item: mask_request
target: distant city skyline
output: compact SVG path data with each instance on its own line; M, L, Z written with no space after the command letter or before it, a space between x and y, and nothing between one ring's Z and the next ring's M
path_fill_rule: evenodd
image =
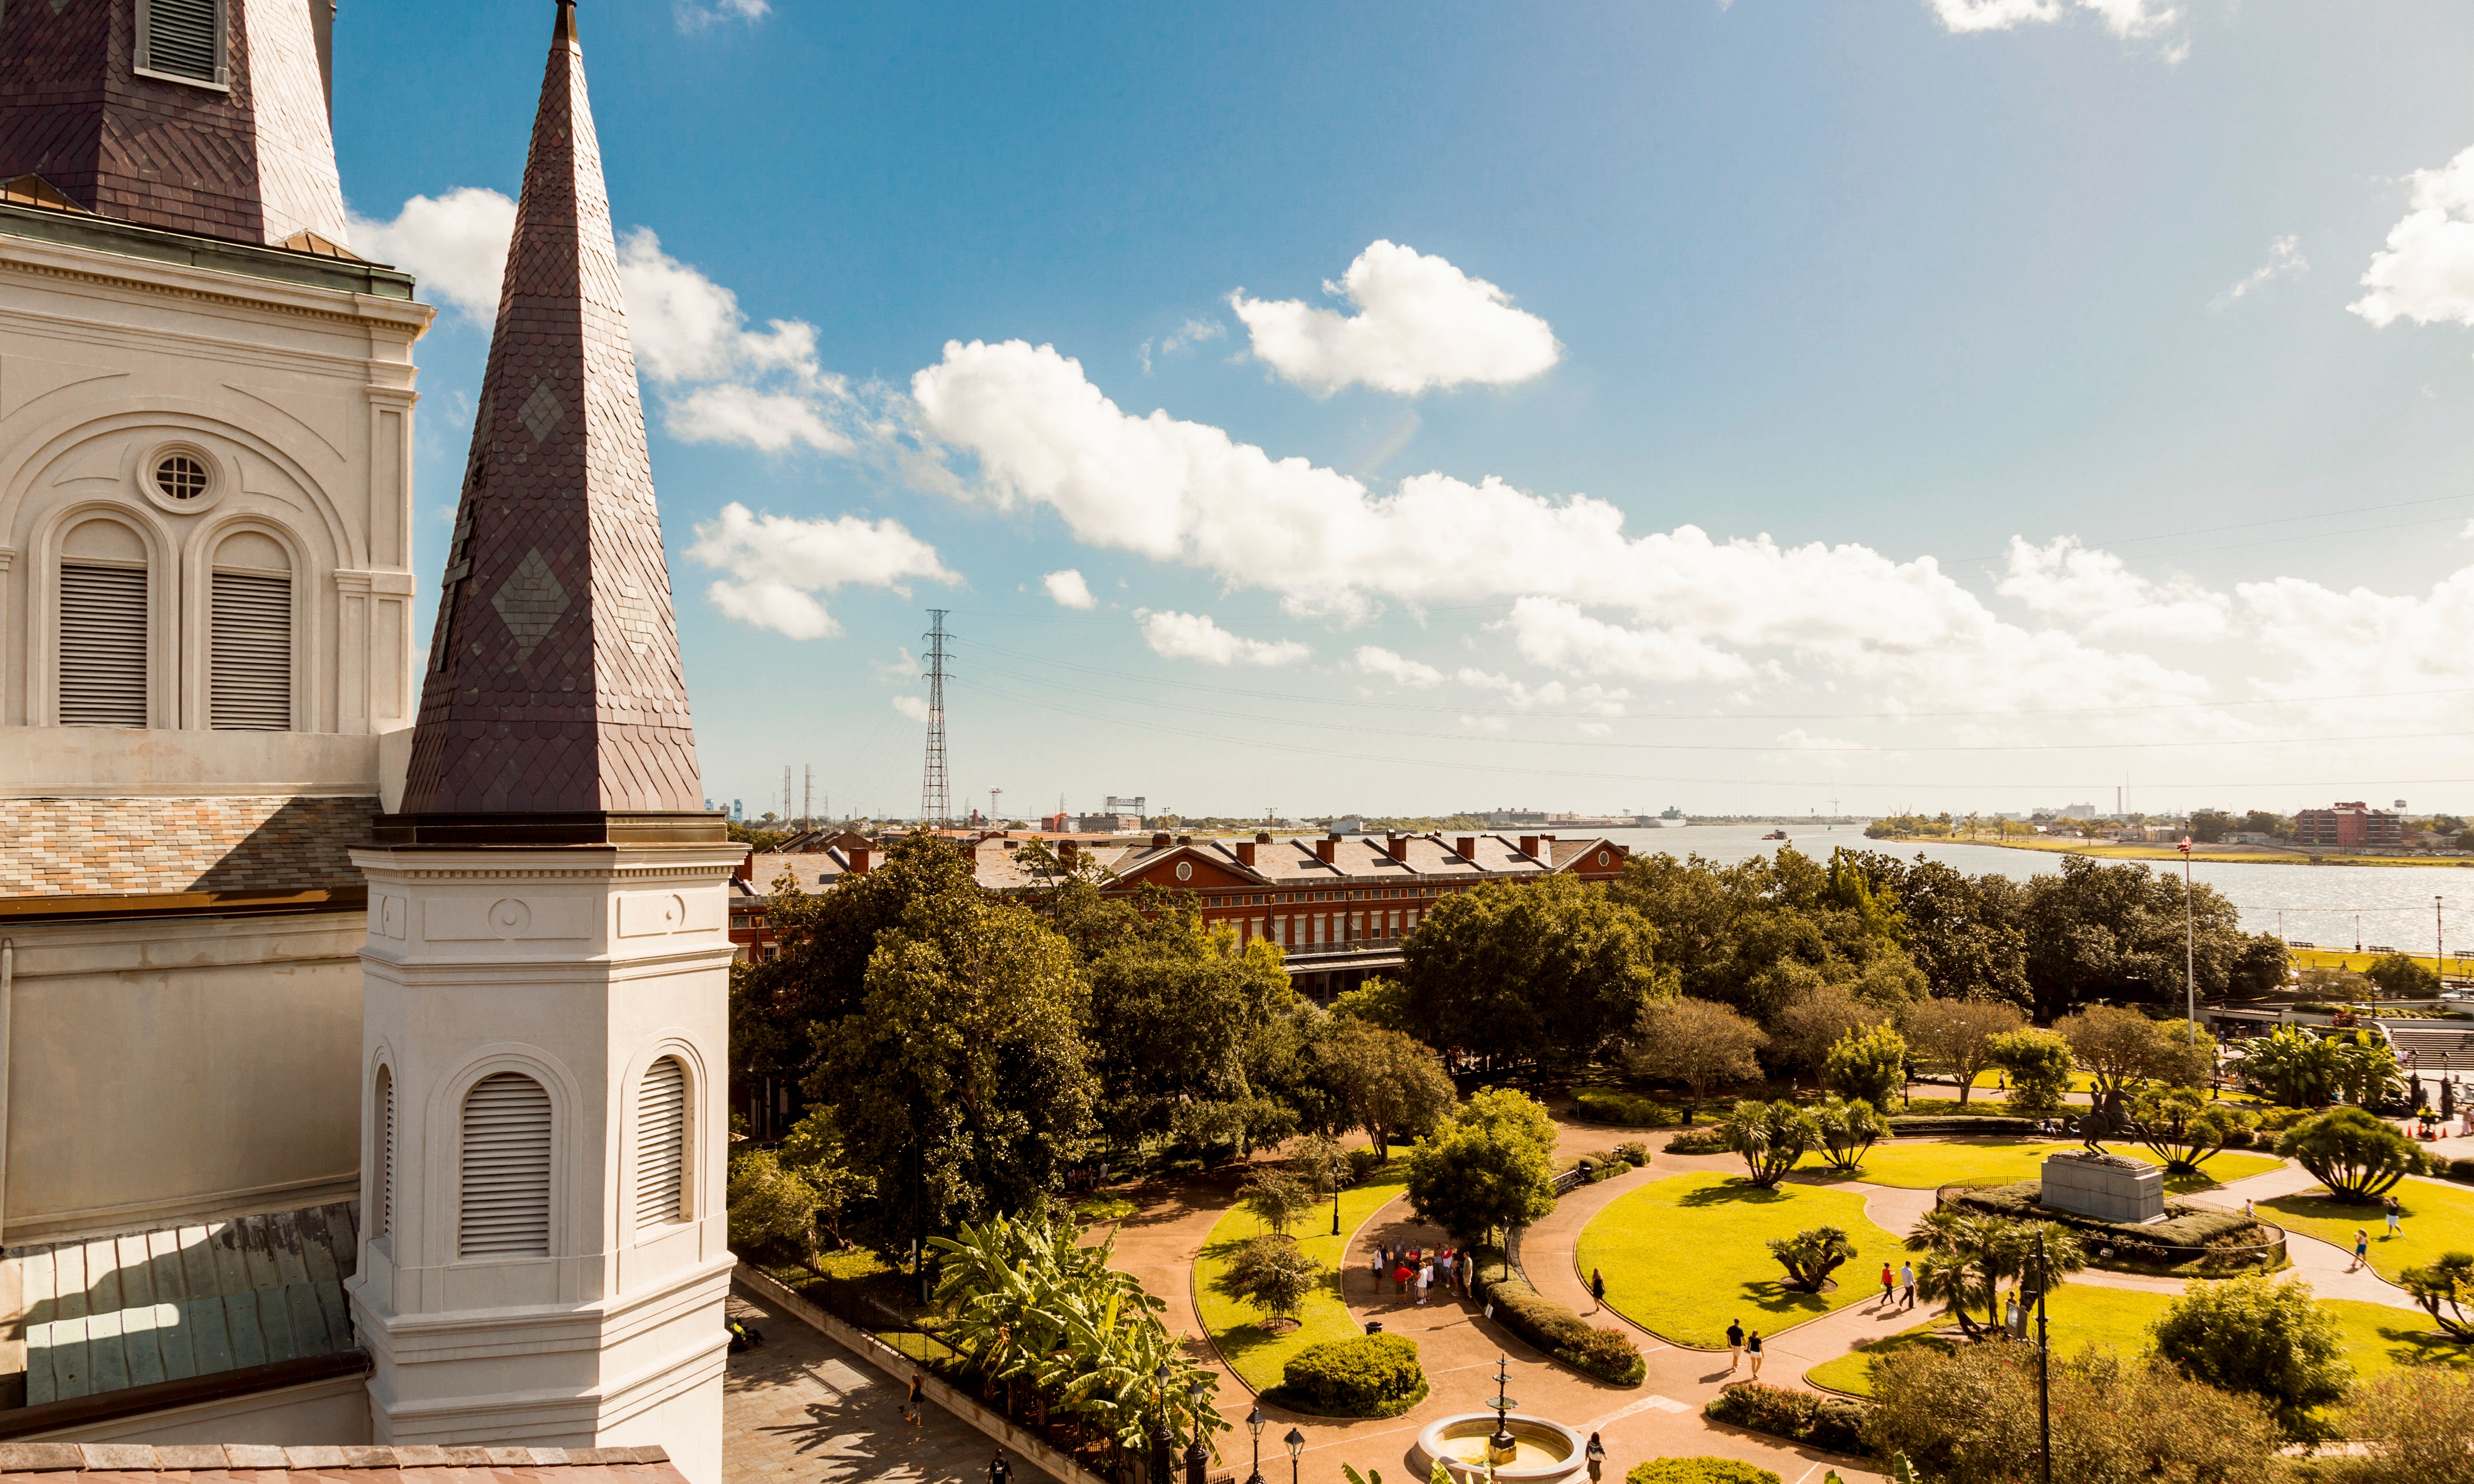
M649 421L707 792L754 799L786 759L813 761L833 797L895 804L919 793L925 608L951 609L950 756L955 799L1099 800L1130 777L1201 813L1411 811L1467 783L1570 806L1732 813L2001 807L2061 794L2278 809L2357 796L2474 801L2462 745L2474 706L2474 502L2458 474L2474 453L2474 17L2441 5L1875 3L1818 11L1774 3L1177 12L1097 6L1058 14L612 0L583 13ZM411 268L445 314L423 344L417 567L433 600L522 150L531 12L460 3L339 15L336 128L356 248ZM455 86L400 60L455 52Z

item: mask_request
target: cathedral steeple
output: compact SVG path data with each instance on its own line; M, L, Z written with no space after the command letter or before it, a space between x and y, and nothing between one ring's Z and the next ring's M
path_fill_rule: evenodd
M608 203L570 0L559 4L439 608L400 814L381 823L377 839L477 843L720 840L719 816L705 813Z

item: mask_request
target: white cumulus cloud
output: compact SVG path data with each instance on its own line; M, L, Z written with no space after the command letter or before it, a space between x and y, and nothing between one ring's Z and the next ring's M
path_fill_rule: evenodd
M2413 172L2409 212L2389 233L2386 250L2375 254L2361 281L2370 292L2347 307L2375 325L2385 326L2403 317L2423 324L2441 321L2474 325L2474 148L2468 148L2440 168Z
M1252 353L1284 378L1320 395L1358 383L1404 395L1471 384L1505 386L1543 375L1560 358L1561 348L1545 320L1512 306L1509 295L1493 284L1468 275L1441 256L1420 254L1411 248L1377 239L1351 263L1338 283L1325 282L1325 294L1347 299L1359 312L1349 315L1300 300L1249 300L1240 288L1229 302L1250 335Z
M695 0L673 0L674 22L682 34L692 35L700 33L725 21L735 20L752 23L771 13L768 0L711 0L708 4Z
M1444 673L1434 666L1406 658L1388 648L1370 645L1357 648L1353 659L1359 673L1390 680L1396 684L1416 688L1430 688L1441 683Z
M1311 657L1309 646L1294 641L1268 641L1246 638L1224 630L1208 615L1137 609L1135 615L1146 642L1154 653L1169 658L1189 658L1221 665L1240 664L1270 667L1298 662Z
M2250 274L2222 291L2211 303L2210 308L2220 310L2238 301L2252 292L2276 279L2299 277L2309 270L2309 262L2298 251L2298 238L2288 235L2272 239L2268 259Z
M1077 569L1066 569L1045 574L1041 579L1044 589L1050 598L1061 607L1078 610L1089 610L1096 607L1096 598L1091 592L1083 576Z
M2059 20L2073 8L2092 14L2107 33L2129 41L2160 38L2180 26L2186 13L2180 5L2147 0L1927 0L1928 7L1945 29L1958 35L2007 31L2028 25L2051 24ZM2170 63L2177 63L2189 54L2187 37L2166 46L2161 55Z
M419 291L485 324L494 319L516 213L516 202L488 188L461 187L436 197L415 196L405 202L393 220L381 222L352 215L347 224L355 251L365 257L392 264L415 275Z
M739 622L803 639L834 636L842 631L816 594L855 584L907 592L904 583L914 578L951 584L960 580L940 562L934 548L889 517L872 522L854 516L804 518L754 513L733 501L713 521L697 524L687 557L700 565L725 573L707 587L707 597L718 610Z
M768 392L733 382L699 387L668 401L664 408L664 427L682 442L737 443L776 454L798 444L832 453L848 452L853 445L850 438L828 422L810 399L790 393Z
M2013 536L2010 544L2007 572L1996 590L2047 617L2068 624L2084 635L2125 641L2214 640L2225 636L2231 626L2232 600L2183 577L2158 583L2132 572L2118 555L2085 547L2075 538L2058 538L2040 547Z
M896 712L915 722L926 724L931 718L931 709L925 698L914 695L904 694L891 697L890 705Z
M1719 649L1685 630L1631 630L1587 614L1575 604L1551 598L1524 597L1515 603L1511 622L1521 656L1543 667L1580 674L1614 674L1666 682L1731 681L1752 677L1754 667L1738 656Z
M1592 683L1569 688L1563 682L1550 680L1536 687L1503 675L1465 666L1453 677L1464 685L1502 693L1516 710L1575 707L1604 715L1623 715L1625 703L1631 699L1630 691Z

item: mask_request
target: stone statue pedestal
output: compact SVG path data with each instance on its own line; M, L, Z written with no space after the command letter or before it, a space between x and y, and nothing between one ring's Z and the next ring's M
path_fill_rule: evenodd
M2162 1167L2115 1156L2052 1155L2042 1165L2041 1205L2106 1221L2134 1224L2161 1220L2164 1215L2164 1173Z

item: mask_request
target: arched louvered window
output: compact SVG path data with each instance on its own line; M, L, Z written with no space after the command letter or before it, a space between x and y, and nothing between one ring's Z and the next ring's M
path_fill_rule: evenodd
M90 519L75 526L62 542L58 594L58 723L64 726L144 728L150 724L150 587L147 547L134 529L115 519Z
M224 540L216 551L211 582L209 673L209 726L215 730L289 730L293 725L293 588L289 556L279 542L262 533L242 530Z
M655 1060L643 1078L638 1103L636 1164L637 1171L636 1220L639 1228L676 1221L688 1214L684 1206L686 1162L688 1082L683 1065L677 1058L666 1056Z
M501 1072L481 1080L465 1096L462 1118L458 1255L465 1258L543 1256L548 1255L552 1124L550 1100L540 1083L521 1073Z
M396 1124L396 1094L391 1069L382 1065L377 1069L373 1098L374 1154L374 1176L370 1196L370 1233L373 1239L391 1235L394 1196Z

